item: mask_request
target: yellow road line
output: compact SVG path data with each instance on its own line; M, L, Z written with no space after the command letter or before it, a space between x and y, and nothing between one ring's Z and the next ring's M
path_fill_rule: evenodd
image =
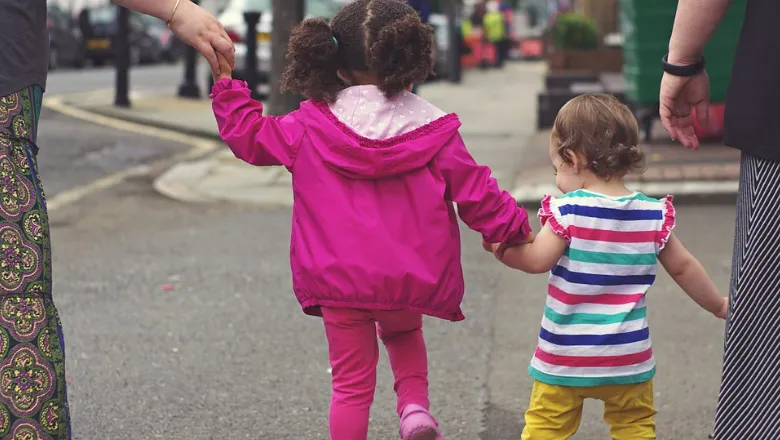
M220 148L221 144L212 140L200 138L170 130L148 126L105 116L82 110L67 104L59 97L50 97L43 100L43 107L73 118L119 130L127 131L143 135L180 143L191 147L186 151L143 165L116 172L86 184L61 192L47 200L48 211L52 211L76 202L91 194L120 184L129 178L147 174L156 166L169 162L178 162L190 160L203 156Z

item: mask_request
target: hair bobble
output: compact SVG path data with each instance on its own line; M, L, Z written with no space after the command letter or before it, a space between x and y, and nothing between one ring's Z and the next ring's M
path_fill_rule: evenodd
M337 48L339 45L337 38L334 36L332 36L332 39L333 41Z

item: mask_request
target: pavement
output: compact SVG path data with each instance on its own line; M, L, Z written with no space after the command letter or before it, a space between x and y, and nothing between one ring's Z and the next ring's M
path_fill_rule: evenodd
M557 194L547 155L549 131L536 132L533 128L536 115L536 93L541 90L544 63L511 63L503 70L467 72L461 85L455 85L445 82L432 83L421 88L421 95L446 111L458 113L463 121L463 135L472 154L481 162L491 166L504 187L510 190L519 203L536 203L547 193ZM229 150L223 149L206 158L178 164L159 177L155 183L156 189L168 197L189 202L207 202L225 201L266 205L291 205L292 199L289 175L281 169L252 167L234 158ZM679 198L689 196L714 200L725 195L730 202L737 190L739 169L739 152L719 145L704 145L700 151L689 151L672 142L660 126L656 123L653 142L642 146L647 154L647 168L643 174L627 178L630 186L651 196L673 194ZM218 130L210 108L210 100L177 98L171 90L164 91L147 86L132 96L132 108L113 107L113 95L110 90L64 96L64 103L93 113L209 139L219 140Z
M223 198L206 203L184 203L159 194L154 187L174 164L197 163L220 143L107 117L65 105L61 99L47 95L47 108L41 120L41 172L50 200L56 297L64 327L74 439L265 439L326 440L330 374L321 321L302 315L291 291L289 267L290 207L255 203L225 203ZM429 318L424 322L429 355L432 408L449 440L506 440L519 438L531 388L526 366L534 349L545 298L546 277L506 269L482 249L479 235L462 228L463 261L467 290L463 305L467 320L455 324ZM723 322L708 315L687 298L667 275L660 274L649 296L649 314L659 367L655 385L660 439L705 439L712 426L722 358ZM512 187L517 175L535 164L552 178L550 167L534 146L534 114L528 107L540 85L538 66L521 64L496 72L467 76L461 89L444 84L423 88L426 97L463 114L465 139L477 160L492 167L502 187ZM727 292L734 221L734 206L697 204L678 206L677 235L706 268L722 292ZM391 374L383 353L369 439L398 438ZM600 406L588 403L577 440L608 438ZM487 106L463 104L450 98L454 95L465 101L484 97L505 106L485 117ZM510 89L497 84L510 79L517 83ZM505 104L503 95L511 92L515 101Z

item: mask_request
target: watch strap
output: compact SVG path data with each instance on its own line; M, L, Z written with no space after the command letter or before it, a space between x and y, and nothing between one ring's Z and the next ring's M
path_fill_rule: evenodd
M702 56L700 60L693 64L682 66L668 63L668 53L662 57L662 65L663 71L671 75L683 77L689 77L694 76L704 71L706 63L706 59Z

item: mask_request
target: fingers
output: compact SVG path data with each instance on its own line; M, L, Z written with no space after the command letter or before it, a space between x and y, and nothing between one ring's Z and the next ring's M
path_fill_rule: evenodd
M667 105L661 105L659 112L662 124L672 139L678 141L688 148L695 149L699 149L699 141L693 129L693 114L691 105L677 103L674 107ZM699 117L697 107L697 118Z
M695 111L697 119L700 124L705 127L709 125L709 101L703 101L695 104Z
M217 54L212 45L205 41L202 41L197 43L195 47L206 59L209 64L214 75L220 75L219 61L217 55Z
M214 50L224 57L228 62L231 68L231 70L235 68L235 51L234 46L224 29L220 28L219 32L215 33L211 39L210 43Z
M667 107L662 105L660 108L659 113L663 128L670 134L672 140L676 140L680 137L672 120L672 111Z

